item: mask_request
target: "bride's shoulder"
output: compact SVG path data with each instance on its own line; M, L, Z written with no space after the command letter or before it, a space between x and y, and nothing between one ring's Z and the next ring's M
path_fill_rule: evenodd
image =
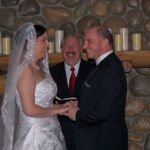
M23 81L21 80L26 81L30 81L28 82L33 81L34 81L34 74L30 66L27 67L23 69L25 70L22 70L22 71L19 78L18 77L18 81Z

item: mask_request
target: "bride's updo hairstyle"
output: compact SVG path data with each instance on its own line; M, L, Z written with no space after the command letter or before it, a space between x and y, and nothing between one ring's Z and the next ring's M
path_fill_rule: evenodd
M47 31L46 28L40 25L34 25L34 26L36 33L36 38L40 37L42 35ZM38 61L38 64L42 69L43 67L42 59Z
M37 38L42 35L46 32L46 28L40 25L34 25L35 30L37 35Z

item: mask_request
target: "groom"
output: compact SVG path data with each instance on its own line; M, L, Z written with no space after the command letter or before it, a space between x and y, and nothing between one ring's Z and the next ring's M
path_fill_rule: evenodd
M96 60L97 67L91 72L84 82L81 89L81 95L79 99L79 103L78 107L73 107L68 111L66 115L71 119L77 122L78 128L76 136L76 150L127 150L128 143L127 140L127 129L125 121L125 111L126 89L126 80L124 72L122 65L120 61L116 56L112 49L113 49L113 39L111 34L108 29L102 26L95 26L88 29L85 35L84 43L84 47L87 51L88 57Z

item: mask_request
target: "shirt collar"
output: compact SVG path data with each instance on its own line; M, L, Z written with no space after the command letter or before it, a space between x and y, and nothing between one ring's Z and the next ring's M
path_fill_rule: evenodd
M81 60L81 59L73 66L75 69L75 74L77 74L77 72L78 72ZM70 73L70 70L71 66L69 66L65 61L65 69L69 71Z
M104 61L104 57L105 58L113 52L113 50L112 50L108 52L103 54L104 55L100 55L98 59L96 61L96 65L98 65L103 59Z

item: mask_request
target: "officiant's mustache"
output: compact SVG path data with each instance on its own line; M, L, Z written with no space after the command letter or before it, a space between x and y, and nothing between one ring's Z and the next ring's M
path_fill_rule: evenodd
M76 54L76 52L72 51L70 52L66 52L66 54Z
M82 51L83 49L83 53L87 53L87 49L83 48Z

